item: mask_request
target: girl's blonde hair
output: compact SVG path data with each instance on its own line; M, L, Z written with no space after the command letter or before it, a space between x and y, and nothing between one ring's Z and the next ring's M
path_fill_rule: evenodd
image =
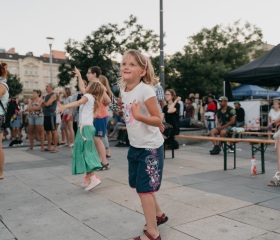
M111 98L113 94L110 87L109 82L106 76L102 75L99 76L99 81L104 85L107 91L108 96Z
M123 54L123 58L124 60L126 56L129 55L133 56L136 61L142 69L146 71L146 73L141 79L141 81L147 84L152 85L154 77L154 69L149 58L145 56L137 50L133 49L129 49ZM122 78L121 78L118 83L118 84L121 89L125 89L126 85L126 81L125 83Z
M94 104L94 114L98 113L100 109L100 104L101 104L104 92L105 91L103 85L99 82L91 82L87 90L87 94L88 93L94 96L95 99Z

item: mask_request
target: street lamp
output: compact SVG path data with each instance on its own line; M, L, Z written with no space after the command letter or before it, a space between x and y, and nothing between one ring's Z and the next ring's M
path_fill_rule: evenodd
M164 59L163 44L163 0L160 0L160 81L162 85L163 89L165 89L164 70L165 71L164 63Z
M54 41L54 38L50 37L46 37L48 43L50 48L50 83L53 84L52 73L52 45Z

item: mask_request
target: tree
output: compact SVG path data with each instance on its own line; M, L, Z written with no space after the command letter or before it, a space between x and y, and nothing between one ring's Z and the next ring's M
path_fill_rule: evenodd
M262 31L254 25L247 23L243 26L240 26L240 22L238 21L231 26L224 27L221 25L217 25L210 29L203 28L200 32L190 37L189 38L189 44L184 47L183 53L177 53L173 55L167 63L169 64L170 72L166 73L166 83L167 87L172 87L176 89L179 95L185 96L190 92L197 92L204 95L213 92L219 95L223 93L223 74L249 62L249 53L259 45L262 44Z
M66 51L69 56L68 63L60 65L59 70L60 72L58 76L60 80L58 85L63 86L69 84L70 80L73 76L72 70L75 65L80 69L84 80L87 71L90 66L98 66L102 69L102 73L107 76L110 82L113 83L119 78L119 64L117 61L118 57L130 48L134 48L146 53L154 53L158 51L159 41L159 37L151 30L147 30L137 23L137 18L131 15L128 20L124 22L124 26L120 27L116 24L103 25L98 29L86 37L83 42L79 42L70 38L66 43Z
M8 73L7 78L7 84L9 88L9 95L12 97L16 96L21 93L23 88L23 84L21 83L20 82L20 78L15 75Z

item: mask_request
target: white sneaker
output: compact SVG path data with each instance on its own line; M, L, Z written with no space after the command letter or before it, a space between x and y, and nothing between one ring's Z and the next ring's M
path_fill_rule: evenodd
M73 148L74 144L73 143L67 146L70 148Z
M94 175L90 177L90 185L89 183L88 187L85 188L85 191L88 191L99 185L101 182L98 176L96 175Z

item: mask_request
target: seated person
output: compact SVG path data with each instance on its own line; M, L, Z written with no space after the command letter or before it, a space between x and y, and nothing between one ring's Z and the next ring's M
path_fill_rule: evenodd
M118 131L117 141L118 140L119 140L118 144L114 145L117 147L125 147L129 146L129 141L128 137L127 128L125 127L120 127Z
M220 135L220 137L226 137L230 134L232 126L233 127L234 127L236 119L236 114L235 109L234 109L227 104L228 102L228 98L224 96L223 96L218 99L220 107L218 110L217 115L217 120L218 120L217 124L217 128L212 129L210 133L211 138L212 137L217 137L215 136ZM213 140L212 142L214 146L212 150L210 150L210 154L213 155L219 154L221 150L219 141L217 141Z
M216 128L216 117L217 107L214 101L214 99L213 95L208 95L207 102L208 102L206 106L205 120L207 121L207 128L209 134L213 128Z
M235 101L234 103L236 114L236 122L235 126L238 127L244 127L245 123L245 112L243 108L242 108L240 103L239 101Z

